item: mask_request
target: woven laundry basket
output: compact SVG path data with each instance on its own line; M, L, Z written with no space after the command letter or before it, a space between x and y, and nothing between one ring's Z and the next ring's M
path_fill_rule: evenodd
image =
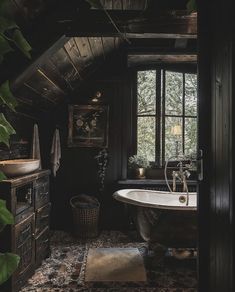
M99 218L100 204L96 197L82 194L81 195L77 195L72 197L70 200L70 204L72 208L73 217L75 230L75 235L82 238L92 238L98 236L98 228Z

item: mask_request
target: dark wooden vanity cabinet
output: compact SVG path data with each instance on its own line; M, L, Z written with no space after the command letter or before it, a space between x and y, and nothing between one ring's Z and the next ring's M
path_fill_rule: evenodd
M3 181L0 184L0 198L6 201L8 209L12 212L15 220L15 224L11 226L7 226L0 235L0 252L11 252L20 255L20 262L18 268L11 278L1 287L0 291L13 292L18 291L41 263L44 258L48 256L50 252L49 237L49 218L50 212L49 191L49 180L50 170L43 170L36 173Z

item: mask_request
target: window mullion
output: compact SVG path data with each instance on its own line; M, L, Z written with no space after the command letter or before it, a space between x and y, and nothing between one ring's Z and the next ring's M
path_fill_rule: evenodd
M183 98L182 102L183 108L182 126L182 150L184 155L185 153L185 73L183 73L183 95L182 99Z
M161 71L162 70L158 69L156 71L156 108L155 129L156 133L155 131L156 138L155 136L155 160L157 165L160 166L160 162L161 144L161 130L160 126L161 112Z
M166 90L165 86L166 80L166 72L165 70L161 71L163 72L162 76L163 80L162 85L162 99L161 103L162 107L162 140L162 163L165 163L165 100Z

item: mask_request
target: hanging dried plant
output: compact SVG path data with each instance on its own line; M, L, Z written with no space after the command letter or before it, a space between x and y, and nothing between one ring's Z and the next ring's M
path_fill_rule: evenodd
M95 156L96 162L97 160L98 171L98 175L100 186L99 191L102 192L103 192L104 188L105 177L108 164L108 152L106 148L101 149L103 150L98 151L100 152Z

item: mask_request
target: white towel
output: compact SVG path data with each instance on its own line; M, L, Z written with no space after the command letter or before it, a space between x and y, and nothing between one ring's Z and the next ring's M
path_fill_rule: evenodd
M59 130L57 128L54 133L53 138L51 150L51 164L52 172L54 176L55 177L56 177L56 173L58 170L60 166L61 153L60 138Z
M31 148L31 152L30 157L33 159L39 159L40 161L40 165L39 169L41 169L41 160L40 147L39 136L38 125L36 124L34 124L33 133Z

